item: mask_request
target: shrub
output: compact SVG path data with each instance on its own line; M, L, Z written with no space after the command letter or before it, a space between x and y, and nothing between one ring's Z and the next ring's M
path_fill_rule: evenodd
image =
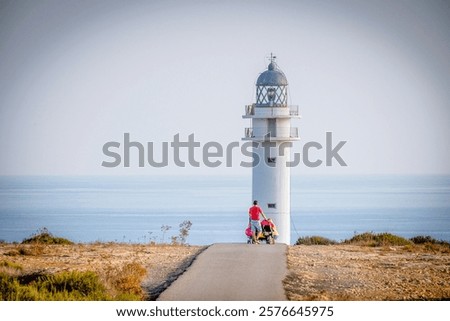
M65 245L73 244L73 242L67 239L53 236L48 230L46 227L43 228L37 231L37 233L33 235L29 238L23 240L21 244L37 244L35 243L44 244L67 244Z
M113 299L105 292L105 287L101 284L97 275L93 272L80 272L74 271L72 272L63 272L52 275L35 274L18 276L12 276L5 273L0 273L0 300L7 301L18 301L41 300L49 301L54 300L75 300L79 301L84 300L104 300Z
M140 263L133 262L126 265L120 268L110 268L106 273L106 283L109 283L115 296L117 300L140 300L144 298L144 293L142 289L141 284L143 279L147 274L146 270Z
M19 251L15 249L12 250L4 253L5 256L15 256L20 255Z
M16 300L16 295L20 286L17 280L13 277L6 274L7 273L0 272L0 301Z
M410 239L414 244L428 244L426 243L433 244L446 245L450 245L450 243L442 240L437 240L433 238L430 236L416 236Z
M435 252L435 253L439 252L444 253L450 253L450 243L442 240L437 240L433 238L430 236L416 236L410 239L415 245L426 251Z
M367 233L358 234L353 237L349 240L344 241L345 244L352 244L370 246L403 246L412 244L412 242L402 237L393 234L387 233L383 233L375 234L371 232L365 232Z
M38 256L43 254L45 249L45 245L41 243L32 243L32 244L20 247L19 250L19 254L21 255Z
M43 292L48 293L48 297L52 300L105 300L109 298L105 291L105 287L100 283L98 275L95 273L90 271L84 272L73 271L69 272L62 272L57 274L45 276L40 278L36 287Z
M410 239L414 244L422 244L429 243L433 244L437 243L437 240L436 240L430 236L416 236Z
M327 238L319 236L308 236L304 237L299 237L295 245L329 245L336 244L336 242Z

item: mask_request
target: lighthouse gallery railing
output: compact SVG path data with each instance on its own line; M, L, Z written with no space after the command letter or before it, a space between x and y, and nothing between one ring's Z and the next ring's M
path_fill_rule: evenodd
M281 107L260 107L263 108L268 109L270 108L272 112L271 114L274 116L278 115L279 114L275 111L284 108L288 108L289 110L289 115L292 116L298 116L299 114L299 109L297 105L291 105L293 106ZM251 104L253 105L246 105L245 108L245 116L254 116L255 114L255 104Z
M249 128L245 128L245 134L244 132L245 138L255 138L254 132L254 128L252 127L247 127ZM296 127L290 127L289 130L289 137L286 137L287 138L298 138L298 128ZM284 136L278 136L276 135L278 134L269 132L265 134L269 136L269 137L280 138L282 138L286 136L282 135Z

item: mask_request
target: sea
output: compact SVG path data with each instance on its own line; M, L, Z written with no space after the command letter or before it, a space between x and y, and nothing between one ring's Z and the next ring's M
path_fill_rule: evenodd
M192 245L204 245L221 242L247 242L244 232L248 222L248 208L251 204L251 176L34 176L0 176L0 240L8 242L19 242L45 228L55 235L67 238L75 242L167 243L179 234L180 225L187 220L192 223L186 242ZM366 232L390 232L408 238L419 235L429 235L437 239L450 241L450 176L291 176L291 239L293 244L300 237L318 235L338 241L348 239L356 234Z

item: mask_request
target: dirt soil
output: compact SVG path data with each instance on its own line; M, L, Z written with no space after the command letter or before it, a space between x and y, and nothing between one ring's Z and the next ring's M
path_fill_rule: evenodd
M148 275L143 285L148 295L148 299L153 300L175 280L179 275L185 271L195 258L206 247L194 246L148 245L105 243L97 244L53 245L24 245L0 244L0 261L9 261L20 265L25 269L20 273L51 273L76 270L81 271L94 271L101 274L107 270L123 266L129 263L138 263L147 269ZM28 255L21 255L19 250L25 251Z
M290 273L284 281L285 289L289 300L450 300L450 254L417 250L400 247L373 247L346 245L331 245L329 246L291 246L288 251L288 265Z

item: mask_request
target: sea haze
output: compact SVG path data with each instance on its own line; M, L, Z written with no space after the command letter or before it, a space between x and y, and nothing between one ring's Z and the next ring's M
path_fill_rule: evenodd
M246 242L244 231L248 223L247 210L251 203L251 177L170 176L166 177L156 176L111 177L93 176L71 177L41 176L2 176L0 180L0 240L19 242L45 226L54 234L79 242L110 241L140 243L152 241L167 242L178 233L179 224L188 219L193 224L188 239L189 244L208 244L220 242ZM338 240L350 238L355 234L368 231L393 233L406 237L421 235L430 235L435 238L450 241L450 176L293 176L291 190L291 238L293 243L300 236L319 235ZM164 235L160 228L164 225L172 226Z

